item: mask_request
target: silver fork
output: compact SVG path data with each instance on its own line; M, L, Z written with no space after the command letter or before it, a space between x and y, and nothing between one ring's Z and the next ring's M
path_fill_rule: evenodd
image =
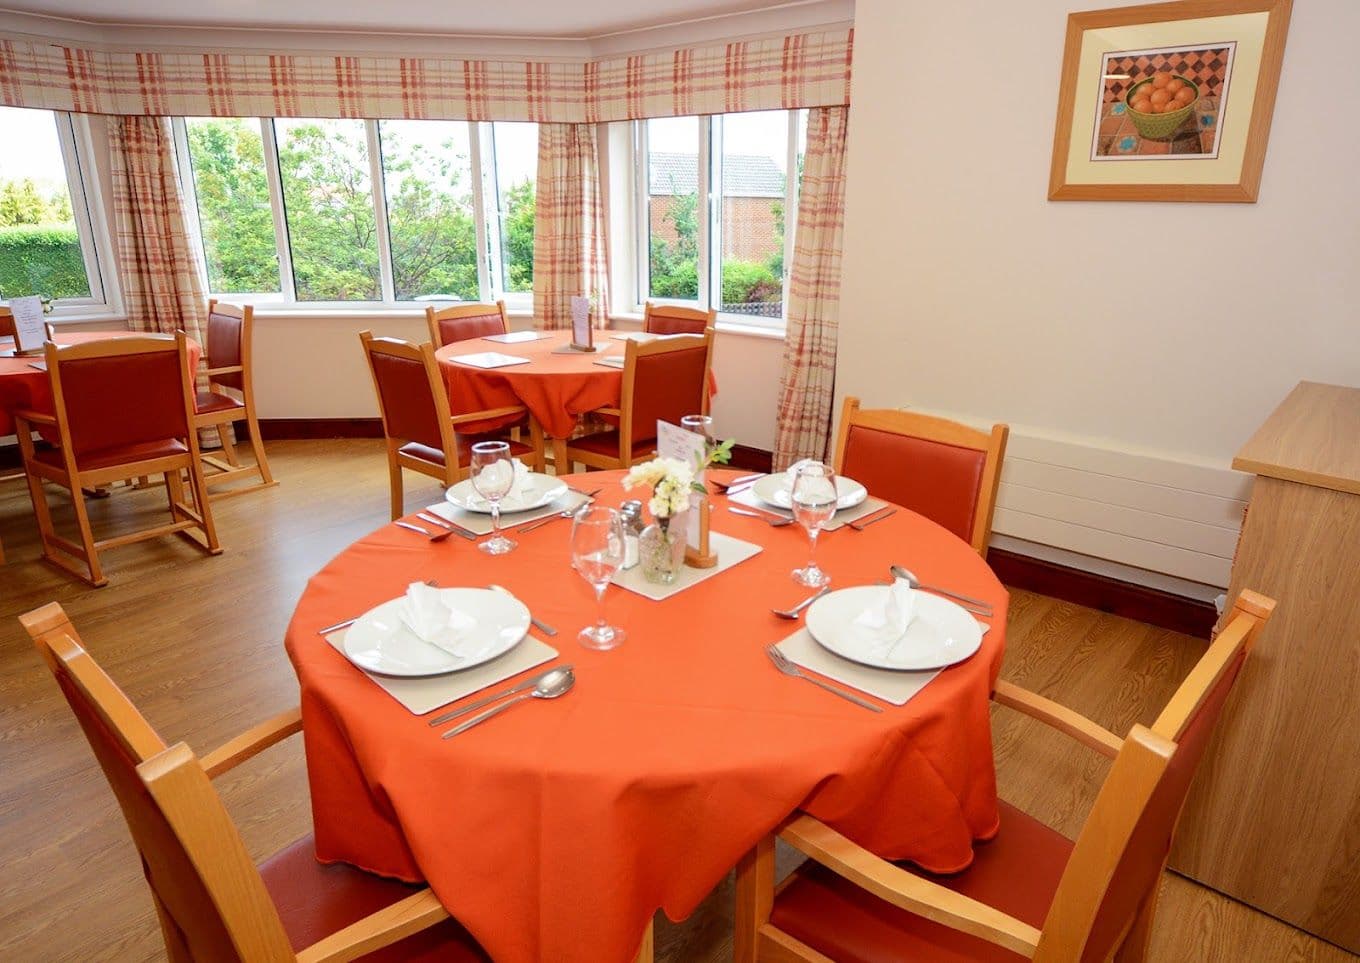
M811 682L816 685L857 705L875 712L883 712L881 707L860 698L827 683L816 677L806 674L774 645L770 645L766 649L767 654L778 670L784 674Z
M353 624L361 616L357 616L352 618L344 620L318 630L318 634L324 636L343 628L346 628ZM425 584L432 587L438 587L435 579L426 579Z
M573 508L556 513L523 525L516 529L516 533L525 534L536 530L560 518L571 518L584 507L590 504L603 489L597 489L590 492L580 493L585 495L585 500Z

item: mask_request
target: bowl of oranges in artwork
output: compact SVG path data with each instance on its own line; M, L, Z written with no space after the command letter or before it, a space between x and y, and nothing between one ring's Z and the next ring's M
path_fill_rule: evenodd
M1140 82L1130 89L1125 98L1128 116L1142 137L1154 139L1169 138L1190 116L1199 97L1198 85L1184 77L1166 72L1158 72L1148 79Z

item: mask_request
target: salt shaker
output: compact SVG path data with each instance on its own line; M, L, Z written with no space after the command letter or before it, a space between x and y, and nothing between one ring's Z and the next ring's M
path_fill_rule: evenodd
M639 537L645 525L642 516L643 506L641 500L626 500L620 504L619 511L622 517L624 532L625 558L623 564L623 569L629 569L637 565L640 559L639 546Z

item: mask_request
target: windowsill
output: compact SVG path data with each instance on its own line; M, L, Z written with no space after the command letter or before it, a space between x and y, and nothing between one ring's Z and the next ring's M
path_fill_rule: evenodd
M719 318L714 325L718 334L738 336L767 340L783 341L786 337L786 329L744 324ZM610 323L623 322L627 325L640 327L645 316L639 312L614 312L609 315Z
M67 313L48 315L45 319L57 327L68 325L76 325L102 323L114 323L126 326L127 320L126 315L106 312L91 312L89 313Z
M302 308L282 305L256 304L254 316L257 320L316 319L329 318L416 319L423 321L425 317L424 307L401 307L377 304L372 306ZM506 314L511 318L532 319L532 311L508 309Z

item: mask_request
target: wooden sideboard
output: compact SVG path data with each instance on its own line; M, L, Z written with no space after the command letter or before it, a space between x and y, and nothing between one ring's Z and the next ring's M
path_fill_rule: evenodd
M1259 591L1279 602L1230 699L1188 801L1170 864L1172 869L1349 950L1360 953L1360 389L1300 382L1239 452L1232 467L1257 475L1231 575L1229 599L1245 587Z

